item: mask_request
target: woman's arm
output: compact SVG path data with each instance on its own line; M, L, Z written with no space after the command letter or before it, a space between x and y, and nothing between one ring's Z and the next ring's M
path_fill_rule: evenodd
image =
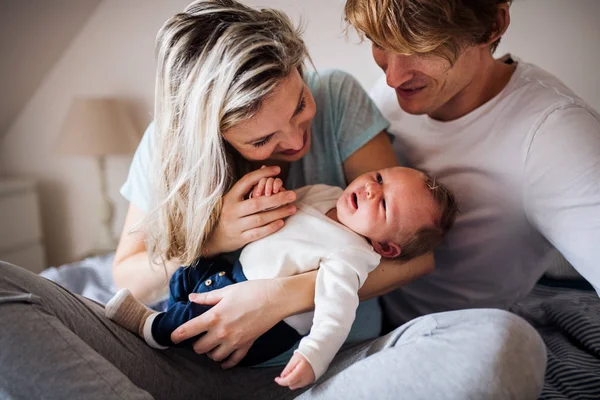
M125 223L113 263L113 275L115 283L118 288L128 288L136 298L147 304L155 302L168 294L168 283L171 276L180 265L179 260L168 260L165 266L152 264L146 251L146 233L135 225L144 217L144 212L130 203ZM133 228L138 230L132 232Z
M248 243L268 235L284 227L283 219L294 213L297 209L292 205L281 206L295 201L295 193L291 191L282 191L271 196L255 198L246 200L245 196L257 183L266 178L276 176L280 171L280 167L266 167L247 174L239 180L223 198L223 206L218 224L203 249L206 257L237 250ZM177 259L168 260L164 265L151 263L146 251L146 235L142 228L136 226L146 214L137 207L130 204L125 224L113 264L113 276L117 287L130 289L135 297L146 303L150 303L160 299L168 293L168 283L171 276L182 263Z

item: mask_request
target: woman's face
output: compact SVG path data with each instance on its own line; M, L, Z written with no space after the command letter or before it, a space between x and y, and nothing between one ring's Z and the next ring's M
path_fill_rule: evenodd
M291 75L281 82L272 95L264 101L260 110L254 117L235 126L224 132L223 137L231 145L246 159L250 161L258 161L265 160L291 162L301 159L308 151L310 147L311 131L311 124L316 111L315 100L298 71L296 69Z

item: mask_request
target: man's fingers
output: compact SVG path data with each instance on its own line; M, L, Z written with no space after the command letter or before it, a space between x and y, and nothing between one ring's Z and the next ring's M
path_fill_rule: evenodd
M241 200L252 190L255 185L257 185L262 178L267 178L273 176L275 176L280 173L280 167L276 166L269 166L271 167L262 168L251 172L242 177L231 189L230 192L236 199Z

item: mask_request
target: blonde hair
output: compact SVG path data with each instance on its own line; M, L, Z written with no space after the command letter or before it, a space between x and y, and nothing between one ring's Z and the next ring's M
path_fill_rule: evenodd
M220 215L223 196L248 168L248 163L223 140L221 133L256 114L265 100L272 94L278 85L296 69L302 71L302 64L307 55L306 47L300 37L300 29L296 29L286 15L274 9L254 9L231 0L194 1L185 10L169 19L159 31L156 44L157 67L155 101L155 158L150 172L153 198L153 209L145 221L144 228L147 234L147 247L152 260L167 260L177 256L183 265L188 265L202 255L203 244L215 227Z
M464 46L487 42L493 34L499 5L505 3L511 4L511 0L347 0L345 7L345 19L361 34L365 35L377 46L405 55L420 54L432 54L444 58L452 64L457 60ZM499 43L500 38L491 45L492 54Z

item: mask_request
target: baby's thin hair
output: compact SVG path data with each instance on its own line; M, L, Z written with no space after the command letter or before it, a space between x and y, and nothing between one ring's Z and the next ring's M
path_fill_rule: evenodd
M396 258L406 261L432 251L439 245L446 234L452 227L459 211L454 195L447 187L428 174L424 174L424 183L430 192L438 209L437 215L434 221L434 225L421 228L411 235L405 243L401 245L401 254Z

